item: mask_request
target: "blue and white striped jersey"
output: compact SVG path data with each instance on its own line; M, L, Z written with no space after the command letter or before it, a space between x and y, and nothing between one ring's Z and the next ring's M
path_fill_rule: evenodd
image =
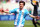
M28 10L25 9L21 10L18 8L16 8L8 12L13 13L14 13L16 18L15 17L14 25L20 25L24 26L25 20L26 15L29 14Z

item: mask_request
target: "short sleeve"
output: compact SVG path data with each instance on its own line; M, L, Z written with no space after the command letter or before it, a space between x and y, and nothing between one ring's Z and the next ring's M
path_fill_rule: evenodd
M26 14L29 14L29 12L30 11L26 10Z
M26 11L26 15L30 15L29 16L31 15L27 9Z
M10 9L9 13L15 13L15 9L11 10Z

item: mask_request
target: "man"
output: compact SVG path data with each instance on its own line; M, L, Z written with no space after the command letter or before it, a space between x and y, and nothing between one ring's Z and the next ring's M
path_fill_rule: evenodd
M24 9L23 9L25 5L25 2L24 1L20 1L19 4L19 8L14 9L9 11L4 11L2 12L9 13L14 13L15 15L14 27L24 27L25 19L26 15L30 15L30 17L37 18L37 16L32 16L34 15L29 14L28 10Z
M31 1L31 3L34 7L33 16L38 16L38 10L37 12L39 5L37 1L36 1L33 5L32 0ZM33 18L33 20L32 21L34 26L37 27L36 23L37 24L40 25L40 23L36 21L37 20Z

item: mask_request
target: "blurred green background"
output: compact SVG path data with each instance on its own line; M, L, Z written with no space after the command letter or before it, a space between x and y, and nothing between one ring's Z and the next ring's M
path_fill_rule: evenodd
M0 21L0 27L14 27L14 21ZM33 25L31 20L27 21L26 19L24 26L25 27L34 27L34 25ZM36 26L40 27L39 25ZM40 24L40 21L38 21L39 22Z

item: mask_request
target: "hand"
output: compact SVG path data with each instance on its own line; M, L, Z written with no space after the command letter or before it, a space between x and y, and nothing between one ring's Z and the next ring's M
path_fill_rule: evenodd
M39 19L39 17L37 16L34 17L37 19Z
M4 12L4 10L1 11Z

